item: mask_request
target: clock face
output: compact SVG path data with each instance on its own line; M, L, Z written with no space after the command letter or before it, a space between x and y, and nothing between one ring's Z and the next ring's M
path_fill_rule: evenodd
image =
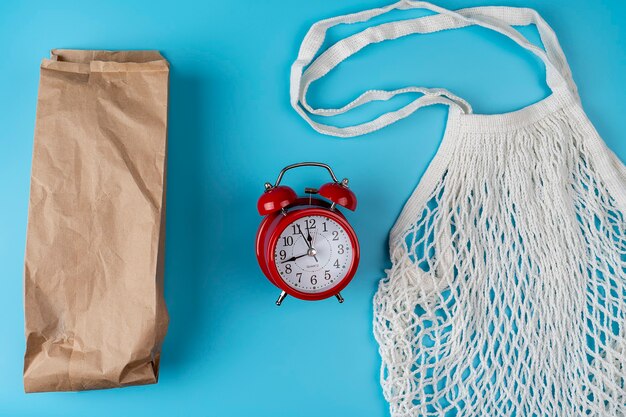
M340 224L330 218L319 215L301 217L288 225L279 236L274 253L274 258L277 269L285 283L296 290L307 293L317 293L327 291L341 282L346 276L352 264L354 253L348 233Z

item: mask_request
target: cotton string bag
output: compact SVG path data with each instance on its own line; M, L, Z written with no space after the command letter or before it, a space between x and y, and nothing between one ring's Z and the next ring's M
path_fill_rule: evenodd
M306 35L291 71L291 105L313 128L324 134L350 138L380 129L430 104L449 105L447 127L440 148L390 233L390 267L374 298L374 332L382 358L381 383L393 416L626 416L626 223L626 168L604 144L582 109L569 68L554 32L533 9L505 7L479 7L450 11L425 2L402 1L389 6L316 22ZM506 36L544 61L550 96L516 112L493 115L473 114L470 104L445 89L409 87L391 91L369 90L341 108L312 108L305 99L310 85L367 45L418 33L429 33L474 25L482 26ZM340 128L320 123L310 116L335 116L372 101L386 100L409 92L422 95L403 107L365 123ZM341 40L317 55L331 26L363 22L394 9L427 8L435 15L379 24ZM536 24L544 48L533 45L513 27Z

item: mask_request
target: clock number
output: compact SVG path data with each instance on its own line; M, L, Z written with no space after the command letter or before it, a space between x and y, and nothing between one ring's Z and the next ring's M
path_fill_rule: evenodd
M333 265L335 268L339 268L340 267L338 258L334 263Z
M338 247L338 252L336 253L341 254L345 253L344 246L343 244L339 244Z
M292 268L290 264L286 264L285 267L285 269L286 273L291 274L292 272Z
M292 224L291 226L293 230L293 235L296 235L300 234L300 225L298 224Z
M286 251L284 250L282 250L279 252L280 260L285 260L286 258Z
M327 222L323 222L322 225L323 223L323 232L327 232Z
M296 273L296 277L298 278L298 283L301 283L302 273Z
M330 270L325 270L325 274L324 278L327 280L330 280L331 277Z
M283 238L283 246L292 246L294 242L293 237L291 236L286 236L284 237Z
M310 281L312 285L316 285L318 281L317 282L316 275L311 275Z
M307 229L311 229L316 228L315 223L316 225L316 220L314 219L305 219L306 227Z
M332 233L333 237L332 241L338 241L339 239L339 232L337 231L333 231Z

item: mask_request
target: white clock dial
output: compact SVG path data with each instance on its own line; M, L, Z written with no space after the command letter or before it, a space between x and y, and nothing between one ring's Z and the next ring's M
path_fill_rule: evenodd
M314 215L301 218L288 225L283 231L278 239L274 255L275 263L279 273L284 281L291 287L299 291L309 293L317 293L326 291L340 283L346 275L352 263L354 254L350 239L344 228L337 222L325 216Z

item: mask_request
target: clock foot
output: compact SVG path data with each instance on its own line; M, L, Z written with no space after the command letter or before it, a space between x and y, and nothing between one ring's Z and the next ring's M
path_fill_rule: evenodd
M336 297L339 302L339 303L343 303L344 301L344 299L339 292L338 294L337 292Z
M278 306L280 306L285 298L286 298L287 294L285 291L282 291L280 295L275 304Z

